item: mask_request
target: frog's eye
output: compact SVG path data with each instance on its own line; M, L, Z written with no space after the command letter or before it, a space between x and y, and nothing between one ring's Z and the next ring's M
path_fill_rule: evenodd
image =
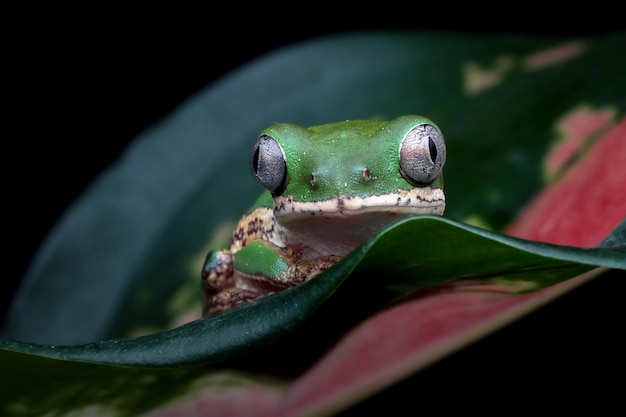
M287 180L287 171L285 157L281 147L276 140L271 137L266 135L261 135L250 152L249 162L250 168L256 180L265 188L274 194L280 194L286 186Z
M400 172L403 177L413 185L425 185L431 183L440 173L446 160L446 148L443 136L438 128L430 124L420 124L409 131L401 143L399 152L400 160Z

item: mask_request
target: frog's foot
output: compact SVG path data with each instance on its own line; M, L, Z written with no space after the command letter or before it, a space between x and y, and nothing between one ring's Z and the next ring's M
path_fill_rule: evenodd
M203 311L201 315L205 316L234 307L238 305L252 300L262 295L256 291L241 287L240 282L234 268L234 254L229 250L213 250L207 256L202 272L202 280L203 294L202 307Z
M245 274L236 271L228 281L232 286L218 288L213 285L207 285L207 279L203 280L205 287L203 305L203 316L207 316L265 296L292 287L297 286L313 278L339 261L342 257L336 256L324 256L316 258L296 261L281 274L274 276ZM222 256L218 251L216 256Z
M216 294L220 293L226 289L234 287L235 283L233 263L233 254L227 250L215 250L208 253L202 272L203 304L203 311L207 310Z

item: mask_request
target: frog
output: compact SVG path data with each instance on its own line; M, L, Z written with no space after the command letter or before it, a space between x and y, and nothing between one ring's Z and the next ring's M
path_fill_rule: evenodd
M409 114L388 121L361 119L332 122L306 128L292 123L274 123L260 133L249 153L249 167L253 177L265 190L239 220L231 237L228 248L211 250L206 256L202 271L202 316L206 317L305 283L331 267L353 250L386 227L404 218L422 215L443 215L446 204L442 172L446 159L446 145L440 127L424 116Z

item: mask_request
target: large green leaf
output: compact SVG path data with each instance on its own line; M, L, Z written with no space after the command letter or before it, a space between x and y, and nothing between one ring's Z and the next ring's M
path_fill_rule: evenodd
M140 412L196 389L209 396L211 406L228 406L230 387L239 387L249 400L276 412L285 393L298 397L285 386L321 356L344 332L403 295L449 281L486 285L511 298L510 293L554 294L555 283L570 284L572 277L597 267L626 269L623 198L617 197L613 216L600 216L611 235L592 233L591 245L604 241L594 249L559 246L512 238L486 229L502 232L545 183L558 181L595 141L582 142L578 153L555 171L545 158L565 140L560 121L582 108L608 117L584 138L596 138L615 127L626 109L626 62L613 59L626 39L621 33L582 40L467 37L418 33L365 33L326 38L288 48L249 64L197 95L168 118L140 137L117 164L107 171L73 207L55 229L34 262L11 309L0 346L3 377L2 401L10 414L80 410ZM169 330L185 312L198 306L200 265L207 250L228 238L228 224L254 200L257 190L245 167L249 146L262 128L276 120L307 125L352 118L390 117L415 112L436 120L447 138L449 159L445 171L448 206L445 218L419 217L392 226L311 282L230 311ZM257 379L295 350L300 363L278 384ZM296 385L311 388L305 374ZM351 396L352 400L366 396L370 389ZM124 337L139 332L152 334L133 338ZM598 178L599 187L612 182Z
M246 160L250 144L261 129L273 121L288 121L306 125L351 118L390 117L407 113L425 114L443 127L450 155L445 171L448 205L446 217L461 221L469 219L499 230L542 185L541 156L554 145L556 121L583 102L593 109L612 108L617 118L626 106L622 63L614 60L614 50L624 44L622 34L577 41L525 38L501 36L496 38L412 33L367 33L325 38L279 51L244 67L198 94L173 114L139 137L119 162L104 174L61 220L36 258L11 309L3 334L20 340L61 344L82 343L126 335L138 328L156 329L170 326L176 302L195 292L200 259L215 241L207 242L225 219L235 220L255 198L259 188L247 171ZM570 58L536 67L537 52L565 46L579 51ZM603 83L586 83L590 72Z
M319 308L355 268L361 281L358 285L375 295L379 306L393 298L408 294L419 289L461 278L478 278L510 285L514 292L534 291L569 279L595 267L626 269L626 220L611 234L617 247L580 248L557 246L513 238L438 217L422 216L397 223L373 238L315 279L301 286L278 293L261 300L166 331L142 337L111 340L76 346L50 346L1 340L0 346L8 350L60 359L129 366L166 367L211 363L235 357L275 341L291 332ZM423 235L434 236L427 240L417 240L412 237Z
M511 292L527 292L563 281L595 267L626 269L626 222L622 222L612 235L612 241L622 246L587 249L549 245L505 236L437 217L426 216L407 220L392 226L351 253L339 263L308 283L174 329L142 337L111 340L77 346L50 346L0 340L0 361L3 371L3 384L8 388L0 391L0 398L9 412L44 402L46 411L69 411L77 407L98 404L98 408L108 404L126 411L152 407L191 387L193 381L207 375L197 368L160 373L141 368L169 368L222 362L260 348L287 336L315 312L349 275L353 281L366 280L346 291L337 293L334 305L345 305L355 296L364 300L374 300L377 307L394 298L428 286L457 279L479 279L485 283L498 283L511 288ZM136 380L148 380L150 387L158 381L161 391L156 395L144 387L127 392L125 388ZM98 400L86 398L84 391L78 401L67 404L68 397L87 383ZM308 332L306 338L297 343L310 344L321 335ZM428 240L411 239L415 234L436 236ZM236 384L243 384L248 380L244 377L232 377ZM362 313L372 313L371 309L354 306ZM265 358L268 363L282 360L279 355L273 359ZM355 288L368 288L356 296ZM332 326L326 326L324 334L332 333ZM106 388L96 381L107 381ZM40 377L54 374L52 379ZM218 381L216 390L224 383Z

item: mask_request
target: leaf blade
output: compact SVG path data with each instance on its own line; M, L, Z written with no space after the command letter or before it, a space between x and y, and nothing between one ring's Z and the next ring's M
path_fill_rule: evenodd
M589 248L564 247L510 237L440 217L421 216L402 221L391 226L350 254L340 262L310 282L204 319L194 321L175 329L141 337L109 340L77 346L49 346L1 340L0 348L6 351L19 352L58 359L122 366L155 367L175 367L219 362L265 346L285 336L302 323L321 306L354 270L374 271L384 269L390 280L383 283L375 281L367 284L375 291L391 289L396 296L408 294L422 288L461 278L478 278L495 276L515 281L516 277L523 276L530 271L537 275L532 280L538 289L561 282L595 267L626 269L626 246ZM437 235L441 243L437 245L435 240L405 239L401 236ZM433 262L425 263L414 259L412 253L420 253ZM464 244L443 250L450 239ZM470 274L465 266L468 261L483 268L474 267ZM613 233L617 236L623 236L624 223ZM259 317L271 317L271 320L259 320ZM494 252L498 254L497 261L493 259ZM479 253L475 247L483 248Z

